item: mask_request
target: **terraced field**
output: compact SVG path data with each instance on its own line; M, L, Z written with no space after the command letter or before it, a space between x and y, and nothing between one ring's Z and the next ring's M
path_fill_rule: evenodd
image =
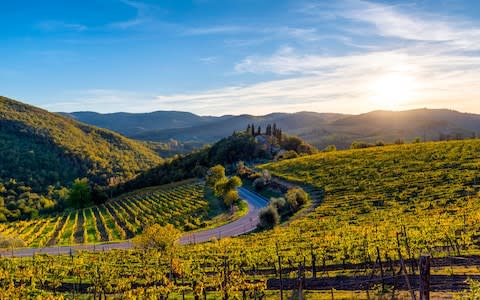
M191 230L199 228L205 225L204 221L208 216L208 202L204 197L204 188L203 183L196 181L187 181L174 186L160 186L141 190L120 197L110 201L103 205L65 213L61 215L5 224L0 224L0 235L18 238L24 241L26 245L33 247L103 242L129 239L141 231L145 225L154 223L165 224L170 223L183 230Z

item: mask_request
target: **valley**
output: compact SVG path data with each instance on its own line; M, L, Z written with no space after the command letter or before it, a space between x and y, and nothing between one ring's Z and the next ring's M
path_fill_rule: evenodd
M87 171L94 158L57 162L52 165L72 171L71 179L56 183L46 191L40 181L30 181L19 176L16 185L8 184L9 178L2 176L5 219L0 225L1 272L15 274L0 283L20 285L19 289L5 288L0 295L7 298L12 292L68 295L74 293L90 296L127 298L131 295L161 295L175 299L188 295L210 299L232 295L236 297L275 299L288 292L321 299L332 297L363 297L363 292L402 298L418 287L418 259L426 252L432 256L432 290L433 295L460 294L473 283L465 283L467 266L470 278L476 279L480 245L478 241L480 178L477 173L480 165L480 141L474 138L431 142L420 141L371 144L367 141L357 141L347 150L337 150L334 145L323 151L284 131L282 123L259 125L249 123L244 128L205 148L171 158L161 158L140 142L90 126L84 139L96 138L95 132L102 132L101 136L112 136L139 151L134 160L124 153L125 146L112 144L111 153L103 152L117 167L116 180L109 179L108 167ZM78 122L5 99L4 124L18 118L27 127L32 122L33 136L46 132L41 140L49 139L57 134L53 126L85 126ZM41 144L30 144L10 124L0 128L4 142L22 139L22 145L8 148L21 162L33 166L27 155L31 149L42 149L43 158L68 146L70 142L54 149ZM54 122L43 130L35 114L43 114ZM38 205L35 200L52 206L29 214L25 207ZM27 184L35 195L17 193L18 186ZM51 171L52 164L35 166L40 173ZM140 165L146 154L153 158L148 167ZM27 118L14 114L20 108L32 114ZM14 203L21 213L17 218L12 217ZM459 264L458 257L468 261L468 265ZM65 198L55 198L62 189ZM120 166L137 166L123 171ZM151 225L160 231L152 234ZM447 272L450 284L444 284ZM94 143L97 148L103 141ZM87 150L91 153L104 150Z

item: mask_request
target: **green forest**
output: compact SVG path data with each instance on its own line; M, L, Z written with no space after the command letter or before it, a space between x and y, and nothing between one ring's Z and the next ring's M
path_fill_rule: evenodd
M34 217L41 212L48 212L55 209L61 209L68 196L68 189L76 178L87 178L92 189L102 190L106 187L133 178L141 171L160 164L163 160L153 151L141 143L133 141L113 132L76 122L68 118L0 96L0 167L0 220Z

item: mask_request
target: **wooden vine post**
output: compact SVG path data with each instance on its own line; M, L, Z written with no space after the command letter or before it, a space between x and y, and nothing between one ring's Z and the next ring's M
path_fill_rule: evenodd
M317 279L316 264L316 254L315 254L313 249L313 245L311 245L311 250L310 248L311 256L311 262L312 274L313 278Z
M400 271L403 273L407 286L408 290L409 290L410 294L412 300L416 300L415 292L413 290L411 286L407 272L402 255L400 245L399 233L397 231L396 235L397 241L397 249L400 263L401 267Z
M430 259L431 261L430 255L423 255L420 257L419 264L419 270L420 276L419 280L420 300L429 300L430 298Z

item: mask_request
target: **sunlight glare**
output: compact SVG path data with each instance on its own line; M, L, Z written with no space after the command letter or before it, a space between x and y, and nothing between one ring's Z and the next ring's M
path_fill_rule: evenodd
M369 95L370 101L374 104L377 109L397 109L401 106L412 100L414 96L416 88L416 81L414 77L404 73L389 73L380 76L372 82L369 91Z

